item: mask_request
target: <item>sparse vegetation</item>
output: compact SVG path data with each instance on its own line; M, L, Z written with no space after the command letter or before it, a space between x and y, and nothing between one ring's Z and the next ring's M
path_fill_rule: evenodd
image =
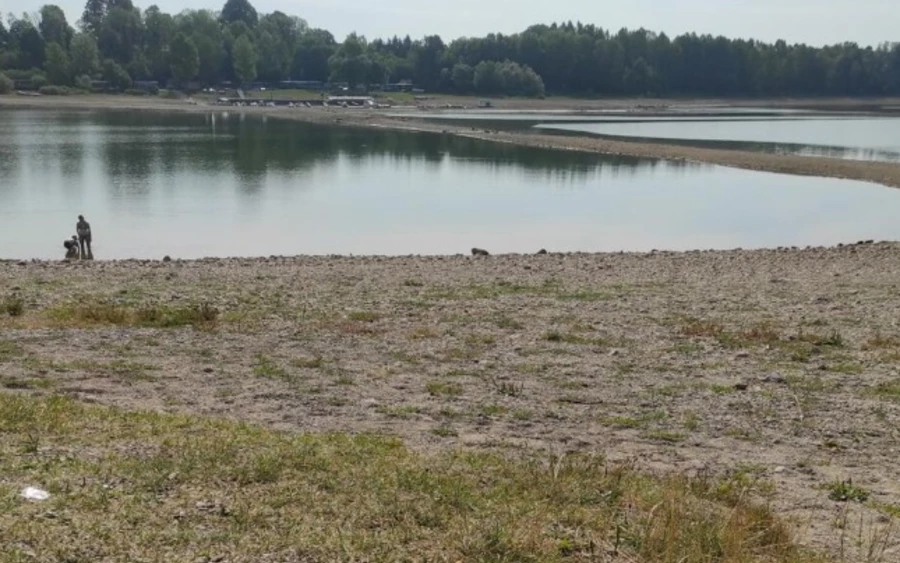
M7 296L0 304L0 310L1 310L11 317L19 317L23 315L25 310L25 304L23 298L16 296Z
M286 370L277 363L268 357L262 354L258 354L255 358L254 365L252 369L254 375L264 378L286 380L290 378Z
M463 389L460 384L440 381L433 381L426 384L426 391L433 397L457 397L463 394Z
M227 549L232 557L256 557L260 552L283 558L300 551L315 560L390 558L463 561L567 561L600 548L616 548L625 558L654 562L711 561L785 563L825 563L822 559L793 545L789 529L766 508L753 504L742 490L721 486L720 481L671 476L653 477L588 456L513 461L495 454L471 452L426 456L412 453L395 440L368 436L279 434L248 425L150 413L125 413L107 408L87 407L59 398L40 400L0 394L0 472L9 480L39 484L51 491L51 499L40 505L15 501L12 494L0 516L4 552L15 560L26 548L38 555L67 560L119 557L154 558L164 550L171 559L186 560L217 556ZM113 494L110 483L127 483L129 495ZM433 433L450 437L455 431L441 425ZM578 529L559 526L560 522L579 522ZM40 437L37 445L27 437Z
M44 311L45 315L54 325L68 327L84 327L108 325L119 325L160 328L176 328L190 326L197 328L210 328L219 320L220 311L207 302L185 306L145 306L137 308L101 300L93 302L85 299L75 303L62 304Z
M381 318L381 315L377 313L368 311L357 311L349 314L348 318L352 321L368 323L372 323L375 322Z
M866 490L858 486L854 485L852 479L845 481L838 481L826 484L823 488L829 491L829 499L839 502L845 502L852 501L862 503L867 501L871 494Z

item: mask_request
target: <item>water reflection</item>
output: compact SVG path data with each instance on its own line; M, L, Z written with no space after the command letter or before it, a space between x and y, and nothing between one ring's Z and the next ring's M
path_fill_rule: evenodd
M150 113L0 111L0 178L0 219L15 237L0 239L0 257L61 257L61 241L68 236L78 213L91 218L97 258L324 253L456 253L476 245L496 252L533 251L543 247L558 250L602 250L820 244L872 238L895 238L900 192L846 182L755 173L694 164L536 149L441 135L327 127L223 113L164 116Z
M588 133L609 138L639 138L648 142L662 142L704 147L741 149L782 154L794 154L849 159L900 162L900 137L896 134L900 127L900 119L884 117L872 118L834 118L812 117L801 119L779 119L745 120L726 119L708 120L666 120L623 122L545 123L534 125L538 129L574 134Z

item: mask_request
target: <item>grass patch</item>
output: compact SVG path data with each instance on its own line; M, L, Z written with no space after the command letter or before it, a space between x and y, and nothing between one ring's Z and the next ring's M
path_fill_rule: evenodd
M411 405L404 405L406 406L386 407L380 406L376 408L376 412L389 418L401 419L406 420L411 419L423 412L421 408Z
M34 390L41 389L46 390L54 387L54 381L49 379L35 378L23 378L0 376L0 387L8 389Z
M17 296L9 296L0 301L0 311L12 317L19 317L23 315L25 311L25 303L23 299Z
M56 326L77 328L110 325L118 325L154 328L175 328L189 326L197 328L208 328L216 324L220 316L220 311L208 303L195 304L184 306L152 306L139 308L107 302L99 301L95 303L79 303L58 305L45 311L45 316Z
M375 322L381 319L381 315L377 313L373 312L365 311L356 311L358 312L353 312L348 315L349 320L357 322L361 322L370 323Z
M618 429L637 429L646 428L653 423L663 421L668 418L668 414L663 411L660 410L656 411L651 411L643 413L638 416L623 416L601 417L599 423Z
M734 563L824 563L825 559L805 552L792 543L790 531L768 508L750 502L742 490L721 486L721 481L677 475L651 476L586 455L551 458L525 455L512 459L493 453L455 451L432 455L412 453L396 440L370 436L283 434L244 424L151 413L126 413L55 398L42 400L0 394L0 471L8 483L29 483L49 490L52 498L41 504L20 500L10 485L0 485L0 527L6 556L12 561L28 559L22 550L29 549L37 560L78 561L113 560L127 553L129 559L193 561L228 554L228 560L253 560L263 553L276 560L294 560L299 553L308 561L359 560L527 561L555 563L598 560L593 554L616 547L624 559L660 563L711 561Z
M4 363L17 358L23 357L25 354L25 350L20 346L14 342L5 340L0 340L0 364Z
M255 358L255 362L252 368L253 374L258 377L270 379L289 380L290 377L286 370L274 361L262 354L258 354Z
M900 401L900 379L893 379L893 380L880 383L870 390L869 394L878 398L894 401Z
M457 397L463 395L463 389L461 385L457 383L452 383L437 381L433 381L426 384L426 390L432 397Z
M458 436L458 432L448 425L440 425L431 431L434 435L445 438L455 437Z
M823 485L823 489L829 491L829 499L838 502L845 502L852 501L862 503L867 501L870 497L870 492L853 484L851 479L847 481L837 481Z
M290 366L303 369L321 369L325 365L325 361L320 355L313 358L297 358L290 360Z
M573 333L564 333L556 330L552 330L543 335L543 340L554 343L563 343L575 345L587 345L602 346L605 344L603 340L598 338L589 338Z
M656 441L671 443L677 443L683 441L686 437L683 433L663 430L646 431L643 435L644 438Z
M62 365L63 369L68 369L86 372L93 375L103 377L113 378L131 382L148 381L153 381L157 378L149 372L159 369L154 366L148 364L117 360L110 362L82 361L76 361Z
M504 317L497 318L496 323L498 328L506 330L521 330L525 328L524 324L517 320L510 317Z

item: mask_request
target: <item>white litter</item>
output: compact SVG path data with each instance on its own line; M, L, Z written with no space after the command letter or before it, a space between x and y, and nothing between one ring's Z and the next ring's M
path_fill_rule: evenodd
M21 495L24 499L39 501L44 501L50 498L50 494L46 491L37 488L31 487L27 487L21 491Z

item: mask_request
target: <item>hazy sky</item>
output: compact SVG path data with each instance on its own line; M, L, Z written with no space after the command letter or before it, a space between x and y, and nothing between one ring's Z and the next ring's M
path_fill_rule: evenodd
M608 29L643 27L673 35L687 31L773 41L782 37L789 42L803 42L816 45L849 41L874 45L884 41L900 41L900 0L522 0L390 0L385 2L354 0L258 0L252 3L261 13L278 10L305 18L311 26L326 28L341 39L349 32L356 31L370 38L409 34L414 37L437 33L446 40L462 36L479 36L491 32L514 33L532 24L571 20L597 24ZM165 11L175 13L186 7L220 9L225 0L157 0L157 5ZM24 0L23 4L11 0L0 0L0 12L38 9L46 0ZM73 24L81 16L84 0L58 0ZM152 0L134 0L142 10L152 4Z

